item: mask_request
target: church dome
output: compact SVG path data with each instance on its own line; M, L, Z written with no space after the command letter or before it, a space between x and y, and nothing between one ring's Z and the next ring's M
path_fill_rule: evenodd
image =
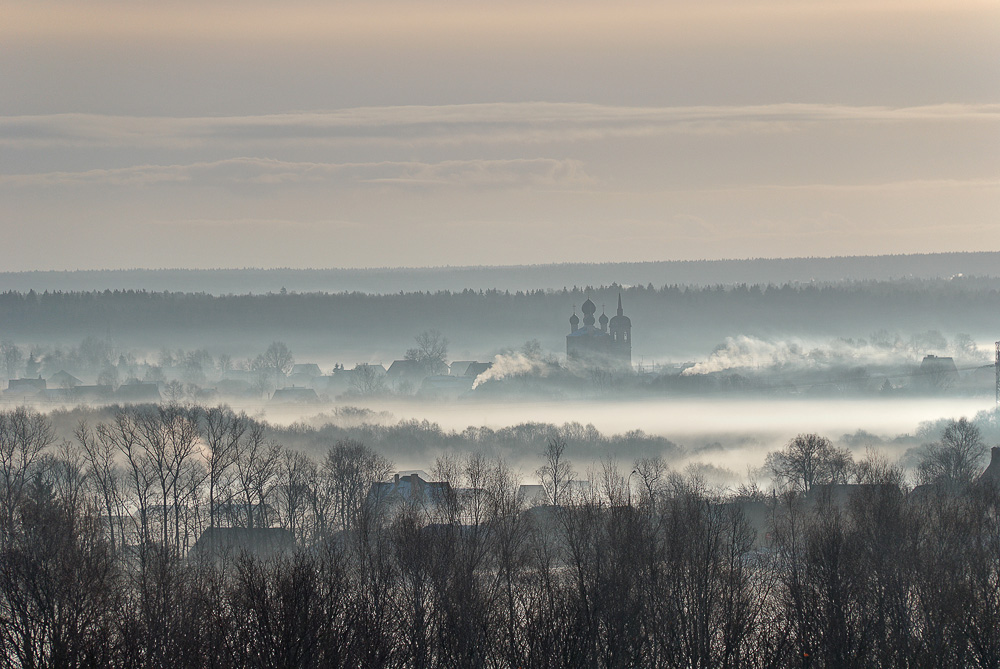
M610 325L612 328L627 327L631 328L631 323L629 317L622 315L617 315L610 319Z
M610 324L611 328L614 329L630 328L631 324L630 319L626 316L624 316L621 294L619 292L617 311L617 315L611 319Z
M602 326L602 327L607 324L609 320L605 313L602 312L602 316L598 319Z
M583 322L585 327L592 328L595 322L594 314L596 310L596 305L588 298L584 303L581 308L584 314Z

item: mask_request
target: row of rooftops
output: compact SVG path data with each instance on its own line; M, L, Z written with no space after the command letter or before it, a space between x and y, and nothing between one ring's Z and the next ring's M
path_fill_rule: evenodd
M12 379L8 381L8 387L3 393L4 399L32 399L46 401L68 401L72 402L115 401L137 403L158 402L162 399L156 383L129 383L121 385L116 389L110 385L102 384L86 385L64 371L52 376L48 381L40 377L33 379ZM66 382L66 377L72 379L75 383ZM52 384L54 378L58 383Z
M371 371L390 380L420 383L432 390L458 388L468 390L473 380L491 367L493 363L468 360L454 362L430 373L415 360L395 360L387 370L382 364L358 363L352 370L337 365L331 374L325 376L316 363L296 364L284 381L287 385L277 389L271 399L277 403L318 403L320 393L347 390L352 375L362 370ZM64 402L159 402L162 398L157 383L127 383L116 388L105 384L88 384L63 369L46 379L41 377L9 380L3 395L4 399ZM214 384L216 393L227 396L239 396L252 394L252 372L244 370L229 370Z

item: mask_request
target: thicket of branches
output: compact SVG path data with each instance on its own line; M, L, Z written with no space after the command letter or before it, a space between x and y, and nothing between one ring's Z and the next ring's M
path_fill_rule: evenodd
M387 505L369 495L372 482L386 478L392 465L357 441L334 442L320 463L272 442L254 419L222 409L167 407L124 408L110 420L80 426L73 444L59 444L46 417L25 409L0 412L0 665L6 666L379 667L683 667L998 666L1000 659L1000 497L994 487L980 484L918 496L908 492L901 471L874 455L857 464L866 482L845 505L822 495L764 495L752 487L722 498L694 478L672 473L661 459L643 458L628 476L614 461L606 461L586 489L572 489L572 445L550 440L541 474L558 506L527 507L516 477L504 463L476 454L439 459L433 477L450 484L432 504ZM218 560L194 558L186 549L201 527L221 524L281 527L295 533L297 550L267 561L244 554ZM768 536L757 536L750 518L765 513Z

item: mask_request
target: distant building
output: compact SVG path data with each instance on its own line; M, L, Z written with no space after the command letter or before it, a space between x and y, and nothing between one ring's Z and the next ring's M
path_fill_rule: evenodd
M305 363L301 364L294 364L290 375L303 374L313 377L320 376L322 375L322 373L319 366L314 363Z
M977 478L977 483L984 485L989 485L1000 489L1000 447L995 446L991 448L991 459L989 464L985 471Z
M49 387L54 388L63 388L61 389L71 388L82 385L83 382L78 378L70 374L64 370L60 370L60 371L52 375L48 380Z
M917 379L918 384L928 390L944 390L952 387L958 382L958 372L952 357L941 357L934 355L926 355L922 361Z
M295 547L294 537L289 530L281 528L210 527L204 531L189 551L189 558L214 560L235 559L245 554L263 560L269 559L292 552Z
M46 390L47 385L45 380L41 378L27 378L23 379L9 379L8 386L4 394L10 396L18 396L22 397L35 396Z
M38 395L48 401L86 404L87 403L103 403L108 402L112 399L114 392L112 385L77 385L70 387L61 386L47 389Z
M475 378L481 374L492 368L493 364L492 362L472 362L466 369L464 376Z
M474 364L476 361L467 360L465 361L453 361L449 367L449 374L455 376L465 376L470 365Z
M216 390L220 396L226 397L247 398L256 397L257 395L248 381L236 379L224 378L218 381L215 385Z
M371 371L381 376L385 375L387 371L385 367L381 364L363 363L357 363L354 369L349 371L356 373Z
M118 401L128 403L157 403L162 400L157 384L153 383L132 383L121 385L114 394L114 398Z
M319 397L314 389L292 386L283 388L277 389L272 396L270 402L276 404L314 404L319 402Z
M518 495L525 503L529 507L548 503L548 496L543 485L539 484L523 484L519 486Z
M490 362L466 361L456 361L450 364L450 375L458 377L468 377L475 378L492 367L494 363Z
M608 365L631 369L631 351L632 343L630 319L624 315L621 296L619 293L617 315L610 319L602 311L599 328L595 326L596 305L588 298L581 307L584 317L582 327L575 310L570 319L571 331L566 337L567 359L592 365Z
M403 471L395 474L392 482L376 482L372 484L368 494L368 503L384 510L390 511L404 505L415 505L426 508L435 508L446 500L451 491L450 483L444 482L437 482L429 481L429 476L421 470Z
M400 360L394 360L386 372L387 378L396 381L400 380L419 381L427 376L426 370L422 364L415 360L402 359Z

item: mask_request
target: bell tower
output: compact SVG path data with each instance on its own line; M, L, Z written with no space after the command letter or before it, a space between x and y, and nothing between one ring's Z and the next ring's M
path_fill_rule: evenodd
M631 367L631 350L632 346L631 333L631 320L624 314L621 295L619 292L617 314L609 320L609 333L611 337L611 342L610 346L612 355L625 365Z

